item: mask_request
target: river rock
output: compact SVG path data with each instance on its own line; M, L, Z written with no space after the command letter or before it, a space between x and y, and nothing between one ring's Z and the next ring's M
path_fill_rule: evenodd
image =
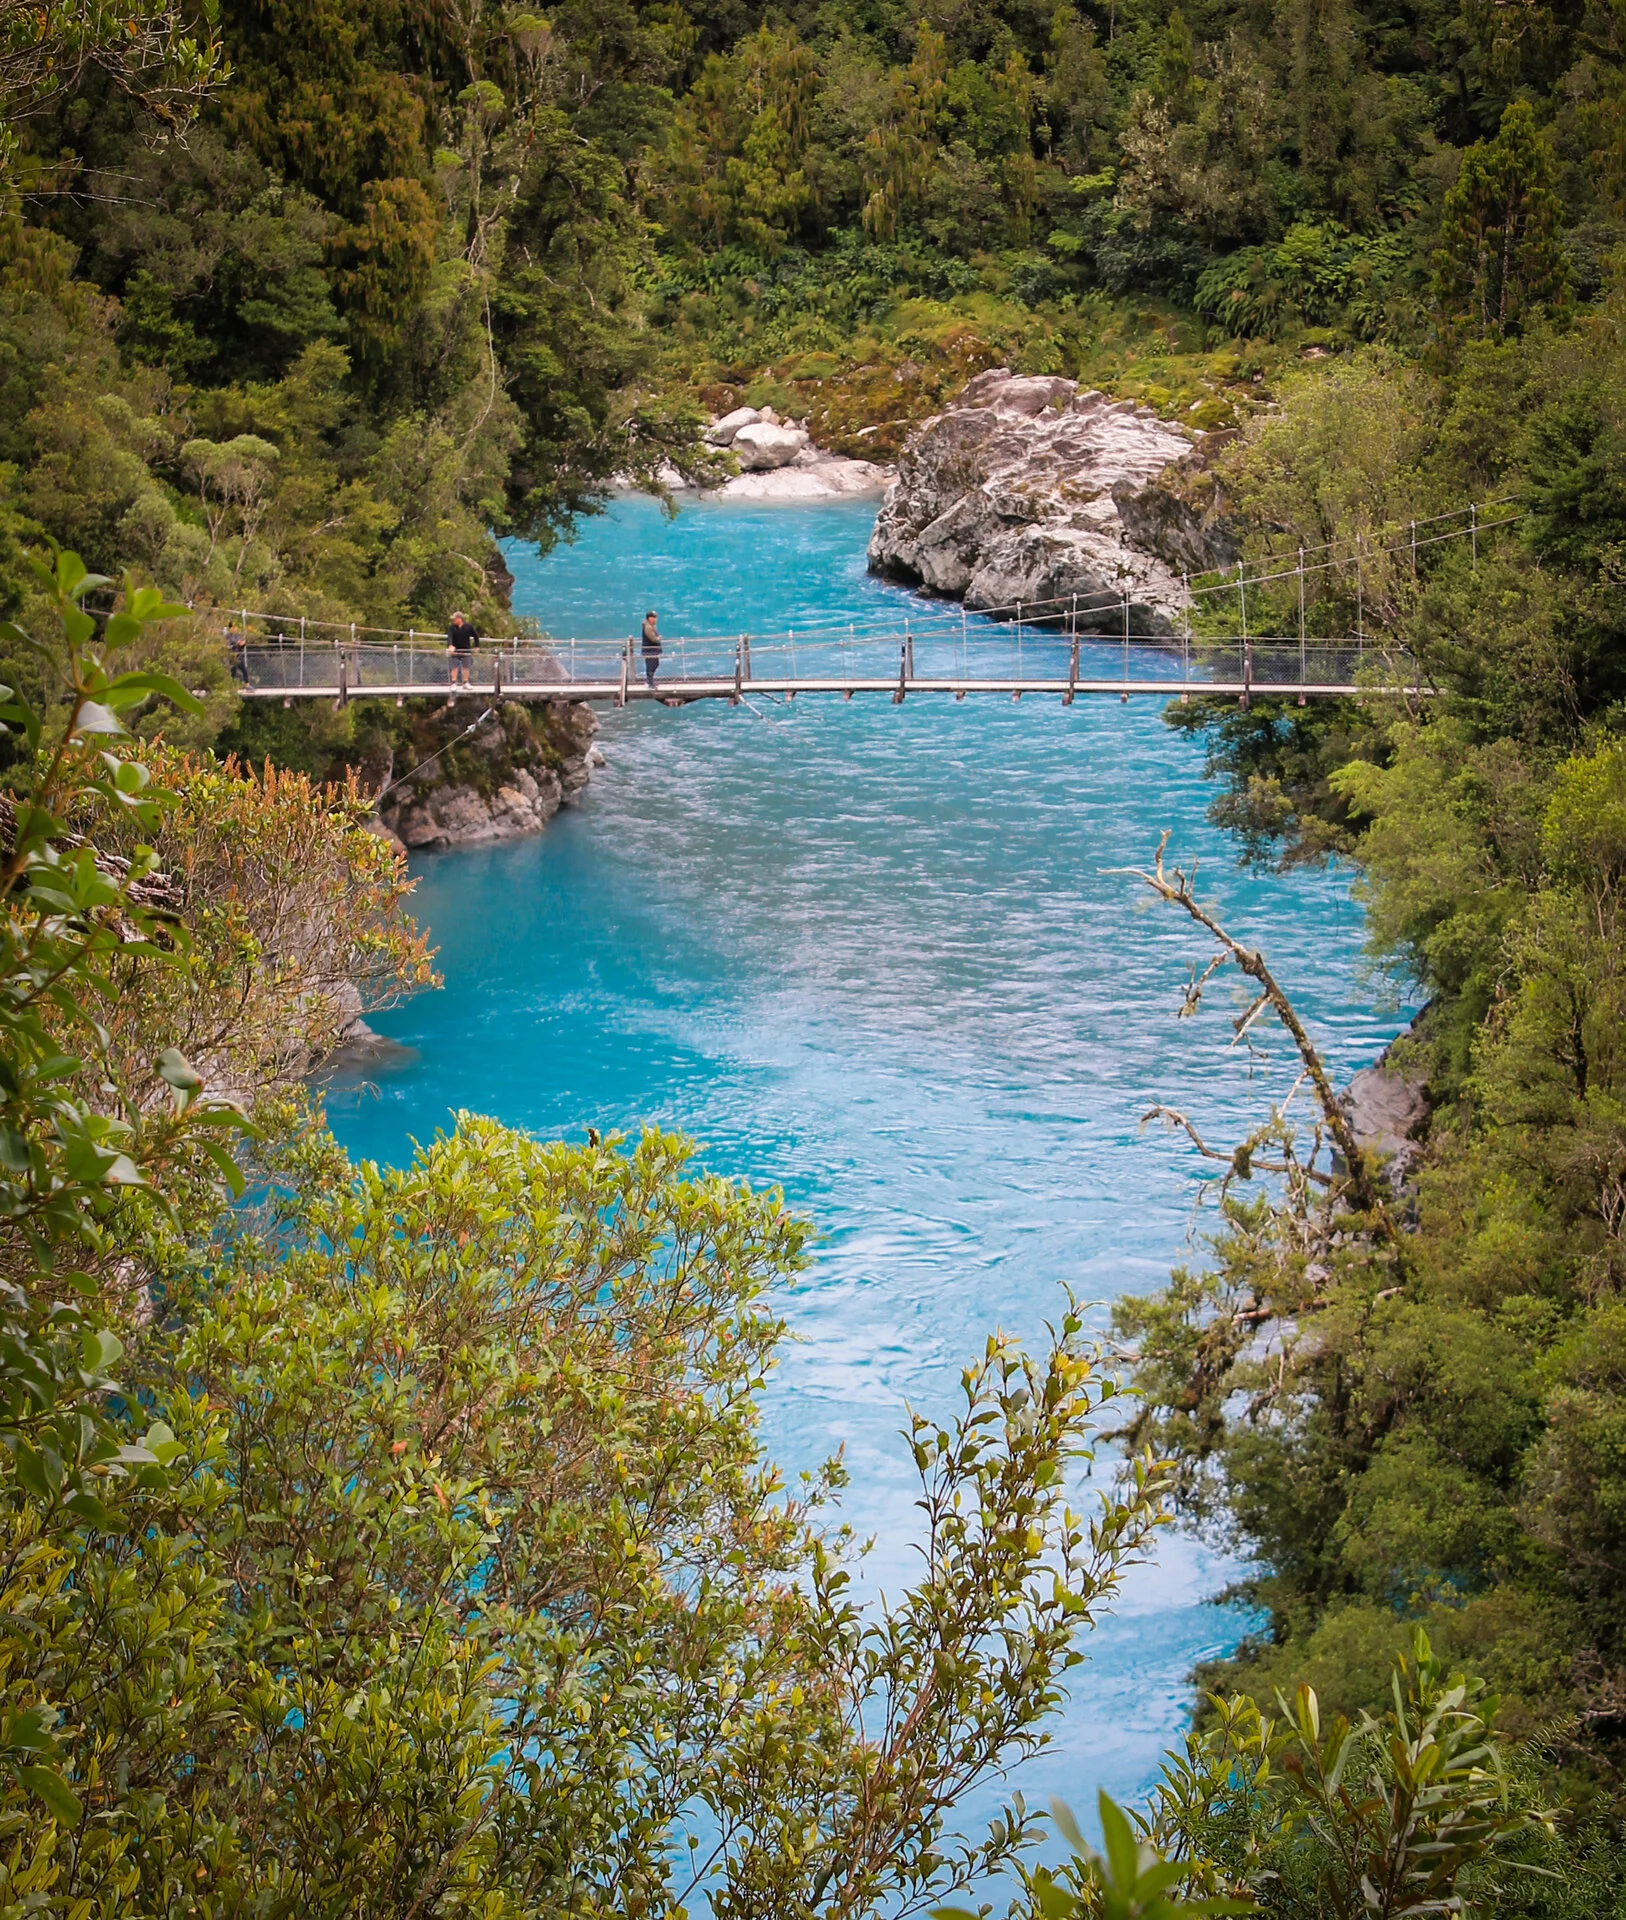
M738 433L744 427L757 424L762 418L761 412L754 407L742 406L714 421L703 437L710 444L720 447L729 447Z
M1132 402L1116 402L1060 376L1014 376L1005 368L978 374L949 408L917 429L903 451L896 481L885 496L869 547L870 570L999 614L1048 602L1053 613L1069 609L1076 594L1081 626L1121 632L1127 598L1131 630L1141 634L1169 632L1186 597L1178 566L1129 531L1138 500L1168 469L1191 458L1195 445L1185 432Z
M810 445L810 437L804 429L775 424L763 418L753 424L742 425L733 436L731 446L743 472L760 472L788 466Z
M874 463L832 454L809 444L788 465L770 471L741 473L727 480L720 490L725 498L788 501L827 499L882 493L895 477L894 470Z

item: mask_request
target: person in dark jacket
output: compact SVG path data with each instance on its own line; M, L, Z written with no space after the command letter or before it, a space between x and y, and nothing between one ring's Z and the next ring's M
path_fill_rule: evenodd
M653 609L646 613L641 629L641 648L648 686L653 690L662 652L662 641L658 631L657 614Z
M462 611L455 611L451 619L447 633L447 652L449 663L449 681L451 685L470 686L470 670L473 651L480 637L476 629Z

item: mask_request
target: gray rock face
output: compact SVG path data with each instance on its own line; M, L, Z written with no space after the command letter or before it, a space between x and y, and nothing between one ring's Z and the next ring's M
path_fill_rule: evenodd
M409 850L457 845L469 846L518 837L540 830L559 808L564 795L559 777L546 769L538 780L527 769L516 769L511 781L487 795L470 786L442 786L400 813L394 831Z
M1387 1054L1377 1064L1354 1073L1340 1100L1360 1147L1380 1163L1396 1192L1404 1183L1420 1148L1413 1136L1429 1110L1423 1081L1387 1065Z
M555 705L552 732L566 743L558 767L508 765L501 778L487 790L473 785L442 783L401 795L386 803L379 828L409 851L484 844L521 837L541 830L562 805L576 804L588 783L595 753L601 765L604 757L591 742L599 723L587 707Z
M1019 377L999 368L976 375L949 410L922 425L903 452L896 481L885 497L869 547L870 570L999 614L1049 601L1049 612L1069 611L1076 594L1081 627L1121 632L1127 598L1131 630L1141 634L1171 632L1185 597L1176 560L1130 531L1132 522L1144 532L1154 516L1136 511L1141 495L1194 450L1189 436L1131 402L1116 402L1058 376Z
M1161 559L1172 568L1198 573L1232 566L1241 555L1240 531L1230 515L1216 475L1204 463L1217 440L1234 437L1210 435L1198 454L1167 469L1143 489L1122 483L1112 491L1126 537L1132 545Z

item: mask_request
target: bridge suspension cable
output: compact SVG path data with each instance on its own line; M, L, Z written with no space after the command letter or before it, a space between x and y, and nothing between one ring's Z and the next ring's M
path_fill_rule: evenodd
M1132 590L1060 594L975 609L921 597L891 595L864 618L806 615L793 627L760 634L663 635L657 686L640 679L637 643L624 635L558 637L532 626L482 643L482 687L448 690L444 640L438 630L401 629L248 608L224 611L239 623L246 643L239 655L249 698L404 698L435 694L601 701L739 699L747 687L766 693L887 691L900 701L913 693L1025 692L1181 694L1340 696L1382 685L1414 695L1429 691L1419 665L1402 646L1384 643L1370 631L1371 589L1397 555L1415 578L1427 552L1449 542L1467 542L1477 567L1480 539L1527 517L1500 501L1390 524L1352 542L1308 545L1185 581L1177 625L1136 598ZM1309 586L1330 574L1353 586L1354 631L1312 634ZM1057 647L1071 648L1064 671Z
M1416 559L1445 542L1468 542L1476 553L1479 539L1528 517L1521 511L1504 511L1505 503L1479 504L1379 529L1370 540L1302 546L1296 552L1189 578L1185 584L1189 607L1202 631L1206 611L1245 602L1247 594L1292 580L1308 584L1325 575L1355 572L1381 558L1409 555ZM983 622L1094 633L1116 627L1127 595L1106 589L1094 594L1063 593L964 609L956 603L922 598L888 607L863 620L815 614L800 617L795 627L751 636L753 646L846 636L852 639L896 638L904 632L963 626L967 611ZM220 608L267 643L339 646L407 643L411 647L432 647L439 629L398 628L272 609ZM619 644L621 635L556 636L538 627L489 638L486 644L507 647L535 643ZM1147 610L1128 595L1132 615L1145 626ZM733 640L738 636L696 635L694 641Z

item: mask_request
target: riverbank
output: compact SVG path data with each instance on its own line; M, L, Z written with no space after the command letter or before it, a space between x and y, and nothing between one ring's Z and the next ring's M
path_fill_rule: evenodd
M419 772L397 775L393 751L381 785L388 793L377 814L380 831L410 852L474 846L520 837L542 830L562 806L574 805L587 787L592 767L604 760L594 743L599 719L584 703L505 703L469 734L462 708L441 708L413 735L413 750L428 745L436 756Z

